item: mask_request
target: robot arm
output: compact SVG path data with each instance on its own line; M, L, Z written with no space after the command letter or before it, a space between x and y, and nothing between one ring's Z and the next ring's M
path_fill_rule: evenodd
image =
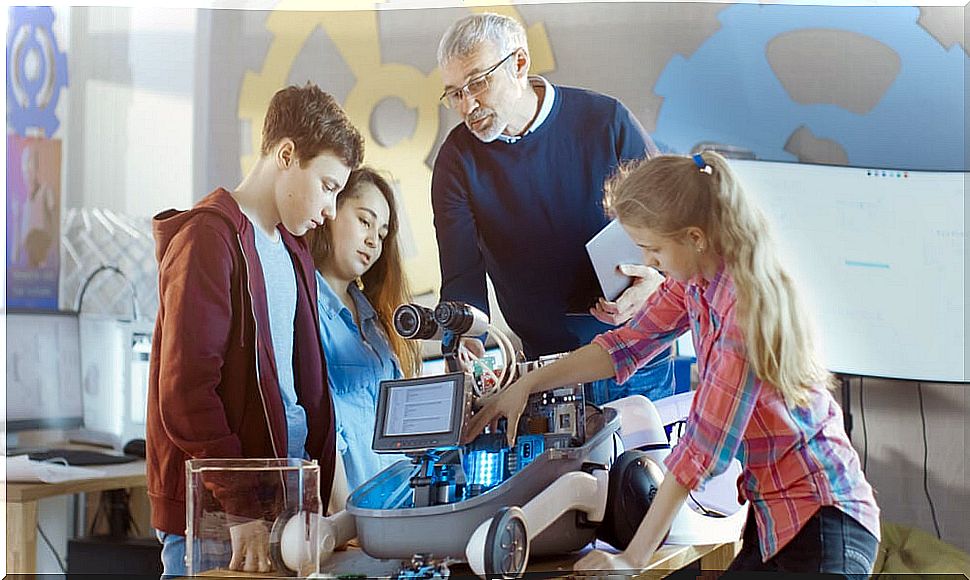
M355 520L351 514L344 510L328 517L321 517L314 514L301 513L293 516L286 522L278 539L280 560L289 570L299 573L312 563L312 558L318 553L321 563L327 561L338 547L343 546L357 535ZM319 547L319 552L314 549L314 540Z
M482 522L473 533L467 544L465 553L468 564L476 574L483 578L499 574L505 577L513 577L524 572L528 560L530 542L566 513L575 510L584 513L590 522L601 522L605 514L609 482L608 472L604 469L596 469L592 474L580 471L566 473L520 508L505 508L498 511L495 516Z
M322 561L328 559L335 550L345 545L357 535L356 526L353 516L345 510L343 510L331 516L322 518L320 521L319 537L321 549L320 557Z

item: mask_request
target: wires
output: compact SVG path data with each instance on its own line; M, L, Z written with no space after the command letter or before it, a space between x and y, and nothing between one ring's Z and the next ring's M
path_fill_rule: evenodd
M670 431L668 435L670 447L672 447L682 438L687 426L687 421L685 417L676 421L670 425Z
M503 370L499 385L500 390L511 384L517 378L515 350L510 339L503 332L493 325L489 325L489 333L495 338L499 345L503 358Z
M492 325L488 325L488 332L495 340L499 347L503 360L502 370L498 376L491 370L487 368L482 369L483 376L492 378L494 386L486 390L480 390L476 382L473 387L477 398L495 395L515 381L518 376L516 365L515 349L510 339L500 330ZM475 361L481 360L481 358L469 352L468 356Z
M687 425L686 419L680 419L671 424L671 430L670 437L671 441L670 445L673 446L675 441L679 441L683 435ZM722 514L709 510L695 498L692 491L688 491L688 498L702 511L703 515L710 517L721 518L726 517Z
M721 518L725 517L724 515L710 510L703 506L693 495L692 490L687 493L689 497L698 508L702 511L705 516L717 518Z
M671 426L671 441L670 445L674 446L674 440L679 441L683 435L687 425L687 419L681 419L674 422ZM702 512L705 516L717 518L721 518L725 517L723 514L709 510L695 498L692 491L688 491L688 497ZM675 434L677 438L673 438Z
M923 438L924 455L923 456L923 481L924 491L928 501L937 537L942 539L933 501L929 492L928 483L928 443L926 431L926 423L923 400L922 389L922 383L918 381L917 385Z
M56 560L59 567L62 572L65 573L67 572L66 567L61 557L46 534L45 533L39 523L35 526L38 532L44 541L51 551Z
M673 446L675 441L679 441L683 435L687 425L687 419L680 419L671 424L671 441L670 445ZM688 491L688 497L702 512L706 516L718 518L726 517L724 515L710 510L700 503L693 495L693 491ZM676 434L676 440L674 437Z
M103 517L108 526L108 534L113 537L122 537L127 536L130 530L134 529L137 534L141 534L141 530L132 515L129 509L130 494L126 489L106 490L99 494L98 506L89 528L88 535L96 535L98 525Z
M500 379L495 375L493 371L487 368L483 367L481 371L483 379L486 377L490 378L493 384L492 388L486 389L482 389L479 384L479 381L472 381L472 389L476 398L482 398L494 394L498 391L500 384ZM474 355L470 355L475 360L481 360L480 358Z
M867 475L868 452L868 439L864 400L864 378L860 376L859 379L859 402L863 433L864 440L863 449L863 471L864 475Z

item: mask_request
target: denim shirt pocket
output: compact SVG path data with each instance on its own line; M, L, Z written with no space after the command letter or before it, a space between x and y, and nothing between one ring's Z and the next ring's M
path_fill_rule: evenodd
M379 381L379 373L372 365L360 363L328 363L328 371L330 375L330 380L335 395L343 395L363 390L371 391L376 395L376 388Z
M347 444L353 447L353 440L359 437L360 426L373 423L376 410L380 376L376 369L368 365L350 363L334 365L334 373L331 377L335 415L337 420L337 427L342 433Z

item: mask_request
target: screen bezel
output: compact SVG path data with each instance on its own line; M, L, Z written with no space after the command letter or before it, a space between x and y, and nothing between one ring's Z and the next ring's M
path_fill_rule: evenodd
M379 453L394 453L425 450L457 446L460 441L464 421L465 397L465 374L459 372L413 378L381 381L380 386L372 449ZM446 432L418 435L385 435L391 390L443 382L449 383L452 390L451 429Z

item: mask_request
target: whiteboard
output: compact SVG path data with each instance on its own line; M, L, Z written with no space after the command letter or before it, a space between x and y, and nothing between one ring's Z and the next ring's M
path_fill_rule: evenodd
M820 349L829 370L840 373L930 381L967 382L965 320L965 186L968 173L959 172L924 172L740 160L730 160L731 165L745 189L759 204L773 226L775 241L799 287L801 299L814 319Z

